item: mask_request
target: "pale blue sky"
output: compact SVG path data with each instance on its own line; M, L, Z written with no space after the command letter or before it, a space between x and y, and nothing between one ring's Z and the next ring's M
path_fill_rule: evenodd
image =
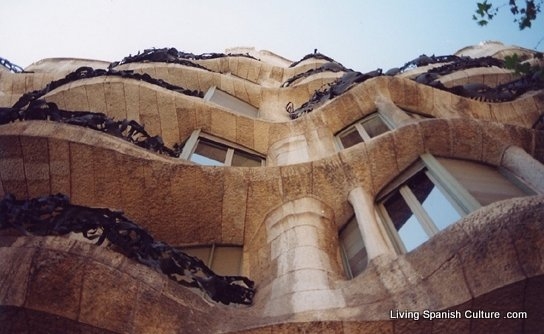
M368 71L380 67L386 70L392 67L399 66L423 53L440 55L451 54L464 46L476 44L485 40L497 40L533 49L544 35L544 19L540 19L532 29L520 32L506 6L500 16L486 27L479 27L471 18L477 0L366 0L340 1L279 0L265 1L253 0L205 1L158 0L154 1L132 0L1 0L0 5L0 56L24 67L40 59L50 57L76 57L114 61L149 47L175 47L179 50L196 53L211 52L223 52L225 48L236 46L254 46L258 49L266 49L295 61L316 49L355 70ZM544 45L543 41L538 48L542 52Z

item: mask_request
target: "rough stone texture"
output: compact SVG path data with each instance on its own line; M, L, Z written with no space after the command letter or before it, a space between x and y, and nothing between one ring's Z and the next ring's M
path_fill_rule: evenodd
M176 245L243 245L242 273L256 281L257 293L253 307L217 305L197 291L181 287L159 274L103 247L64 238L16 238L12 229L0 235L0 333L24 332L235 333L420 333L539 332L544 324L539 314L543 314L544 200L538 186L538 196L507 200L476 210L406 255L393 251L374 257L360 275L347 281L342 273L338 231L354 213L347 196L358 186L372 198L424 153L501 166L538 185L542 165L544 136L531 128L544 109L543 92L532 92L508 103L488 103L464 98L409 80L437 64L414 69L393 77L383 76L365 81L293 122L284 110L288 101L299 107L320 87L336 76L324 73L303 79L286 88L279 87L286 79L324 64L324 60L310 58L291 68L284 58L260 50L260 61L237 56L195 61L215 72L180 65L148 62L121 66L186 88L206 91L213 85L259 108L259 119L239 115L236 111L144 82L116 77L85 78L49 92L45 98L64 108L102 112L117 119L128 118L142 123L151 135L160 135L168 146L184 142L196 129L267 156L265 168L210 167L155 154L113 137L89 129L43 121L16 122L0 126L0 194L11 193L20 198L63 192L76 204L117 209L148 230L157 239ZM84 64L108 66L91 60L47 60L30 74L0 73L0 106L9 106L23 93L36 89ZM395 129L336 153L335 134L384 106L393 111ZM527 311L528 319L500 320L449 319L425 320L390 319L391 309L414 311L430 310L469 310ZM500 84L512 75L494 67L458 71L440 79L447 85L470 83ZM461 50L459 54L501 54L512 50L491 43ZM286 227L279 234L265 224L276 213ZM508 156L514 145L528 154ZM405 110L435 119L412 118ZM309 206L302 198L321 205Z

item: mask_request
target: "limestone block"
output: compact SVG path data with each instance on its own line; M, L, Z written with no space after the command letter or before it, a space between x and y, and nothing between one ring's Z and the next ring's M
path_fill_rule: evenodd
M123 173L119 173L118 175L121 194L120 195L121 205L127 217L140 224L143 222L147 214L147 209L146 204L148 200L147 195L142 189L145 189L145 183L144 162L135 158L123 155L119 155L117 159L119 165L123 166Z
M373 184L376 192L381 189L396 176L400 173L399 169L397 165L397 158L394 143L393 135L391 133L373 138L365 144L369 161Z
M512 238L508 232L505 225L507 223L504 218L500 219L484 213L492 211L489 205L485 210L478 211L471 216L471 224L465 223L463 226L473 241L468 245L462 248L459 253L464 272L472 273L466 277L467 282L472 295L476 297L515 282L525 279L525 276L520 266L517 253L514 247ZM502 210L505 202L500 202L492 206L497 210ZM491 271L495 275L488 275ZM501 257L496 255L501 253Z
M24 164L22 158L8 158L0 160L0 178L4 181L24 181L26 177L25 178Z
M526 128L532 127L537 120L540 115L539 109L535 102L535 99L531 96L523 98L520 98L514 101L513 106L516 113L524 120Z
M452 139L452 156L462 159L481 161L482 153L482 132L479 123L466 120L450 120Z
M86 91L86 95L88 100L89 111L106 113L107 112L105 92L103 82L94 82L88 84L84 86Z
M173 145L180 142L180 136L178 126L178 122L177 115L175 109L175 102L173 94L164 94L164 96L158 100L158 110L161 124L161 128L162 138L166 146L173 147Z
M25 84L25 76L15 75L17 76L12 76L13 80L11 89L13 93L18 94L22 94L26 92L25 89L26 85Z
M12 194L17 198L28 198L28 196L27 183L23 180L8 180L2 179L2 186L4 193L8 193ZM0 169L3 168L0 161Z
M236 116L236 123L235 127L236 131L236 135L235 142L241 145L249 148L254 149L255 144L254 135L255 137L254 127L255 121L249 118L241 116Z
M409 110L421 110L420 104L418 92L419 90L419 85L414 82L410 80L403 79L404 93L404 102L403 107Z
M239 61L240 57L229 57L227 58L228 62L228 66L229 72L233 73L237 73L238 71Z
M184 142L192 133L196 128L195 124L196 120L196 113L194 109L187 109L182 107L175 109L179 134L179 143Z
M471 321L471 328L474 333L489 331L497 333L520 333L528 331L524 326L524 319L506 319L506 313L513 311L521 311L525 309L524 301L527 290L525 290L525 284L514 284L496 290L489 294L480 297L475 300L471 309L474 310L484 310L489 312L496 311L500 311L501 317L497 319L480 319ZM528 318L531 318L530 313Z
M263 89L258 85L254 84L250 82L243 82L244 88L246 92L247 96L247 100L246 101L250 104L258 108L260 108L261 105L263 100L262 95L262 93Z
M140 90L139 85L134 84L124 85L124 93L126 113L126 119L133 120L140 123L140 116L139 107L140 103L139 96L139 92Z
M49 164L47 163L37 163L27 162L29 163L25 163L25 175L27 180L37 181L38 180L49 180Z
M254 138L254 149L258 152L265 154L268 152L269 144L269 132L272 127L270 123L266 122L259 121L255 121L254 124L253 134Z
M49 168L51 188L51 193L59 193L70 194L70 167L69 146L68 142L50 138L48 147L49 159L50 159Z
M544 250L542 246L544 241L544 230L542 227L541 220L544 215L544 209L541 204L543 200L541 195L539 199L533 197L531 200L527 199L523 202L530 202L522 212L512 217L506 226L513 240L513 243L517 254L520 254L519 259L523 272L529 277L535 277L541 275L544 271Z
M366 85L358 85L347 92L348 94L352 94L355 99L356 104L357 102L358 108L357 108L361 113L361 115L365 115L370 113L376 110L376 107L374 101L376 97L371 94L371 89ZM383 94L388 96L388 92Z
M304 164L299 164L295 166L283 166L280 168L282 185L281 191L284 200L293 200L313 193L312 184L312 176L313 176L311 164L308 163Z
M141 124L150 135L153 136L158 135L162 137L162 133L160 116L157 114L141 114L140 116Z
M91 110L88 102L86 89L85 86L77 85L71 85L68 90L64 91L65 109L70 110L82 111Z
M350 190L351 184L343 170L344 164L338 156L333 156L328 159L324 159L312 162L313 173L312 180L312 190L315 197L323 199L327 199L327 204L336 207L341 203L344 203L347 207L347 192Z
M251 240L254 236L262 223L264 218L268 211L282 203L281 184L281 178L280 169L276 167L269 167L265 169L260 168L250 169L250 181L248 189L248 199L246 216L252 219L246 225L244 240Z
M198 81L198 85L203 92L206 92L210 87L215 86L220 86L221 84L221 78L220 74L208 72L209 71L200 71L197 73Z
M60 87L53 91L43 96L43 97L47 102L51 102L55 103L58 107L60 109L67 109L65 102L65 95L66 93L63 87Z
M167 82L172 83L172 80L170 80L169 71L168 67L170 64L159 63L154 66L153 65L155 72L154 78L161 79Z
M116 159L116 154L112 154L113 152L106 151L102 149L95 149L93 152L92 167L94 172L95 202L97 206L106 207L113 209L121 209L122 202L121 199L121 186L119 183L117 176L122 173L123 168Z
M0 252L3 264L0 268L0 300L2 301L2 305L22 306L24 304L26 297L29 278L29 274L32 264L32 259L34 255L34 249L28 248L4 247L4 245L0 248Z
M420 127L423 138L423 142L425 146L425 150L435 155L449 157L452 153L452 138L450 126L446 120L437 119L435 120L425 120L418 123Z
M223 110L218 108L216 109L211 111L211 132L215 135L221 138L231 141L236 141L236 120L237 116L235 114Z
M125 97L124 86L133 84L133 80L124 79L120 82L112 80L104 81L104 91L106 106L106 113L108 116L118 120L127 119L127 113L125 101Z
M339 154L340 160L344 162L343 169L346 175L346 179L350 182L351 186L361 185L363 188L373 192L374 187L372 181L371 172L366 146L361 144L353 146L352 148L342 150Z
M94 201L94 197L95 193L93 159L94 158L93 149L89 146L77 143L70 143L69 147L70 157L70 165L71 167L70 174L71 194L70 195L72 203L76 204L91 205Z
M508 133L510 137L509 143L510 143L519 147L526 151L528 153L532 155L535 149L534 132L526 129L522 127L515 126L505 125L505 129Z
M244 231L246 215L246 206L248 191L248 183L245 179L243 173L245 172L237 168L226 168L224 175L224 189L222 205L222 223L221 242L227 244L238 244L240 245L244 243Z
M145 115L157 115L158 113L157 95L157 91L153 85L143 83L139 86L140 116L141 117Z
M395 147L398 169L402 171L408 167L421 156L420 155L424 153L424 145L420 131L421 131L420 127L414 124L410 124L400 128L393 132L394 143Z
M195 129L201 129L205 132L210 131L212 122L211 120L212 110L210 106L203 102L199 101L194 101L196 102L194 106L195 114Z
M137 303L138 288L140 284L129 276L117 270L93 261L88 263L84 275L79 274L79 280L83 279L83 283L81 287L81 300L74 304L75 308L79 303L80 311L78 320L82 322L91 324L117 332L126 332L130 331L133 318L133 314Z
M0 159L7 158L20 158L23 156L21 144L19 136L3 135L2 134L0 142Z
M253 82L260 82L260 80L258 79L262 78L261 72L263 65L261 62L259 62L255 64L251 64L251 66L248 66L248 72L247 76L248 80L252 81Z
M236 91L235 93L234 85L235 85L233 77L229 75L221 75L220 79L220 83L218 87L218 88L227 93L231 95L236 96Z
M348 92L332 101L321 109L323 123L327 124L333 133L336 133L340 131L366 115L365 111L361 110L354 95Z
M48 151L48 140L45 138L33 137L22 136L20 139L25 163L49 163L48 155L43 153Z
M524 126L524 120L519 117L521 116L516 113L512 103L510 102L503 103L495 103L491 104L491 112L495 119L499 122L505 124L510 124L520 126Z
M284 73L284 69L276 66L273 66L269 75L269 78L277 82L283 82Z
M31 309L38 310L64 317L72 319L77 319L79 312L79 307L81 300L81 288L86 266L84 258L74 257L63 252L41 249L36 255L32 263L32 268L28 280L28 291L25 306Z
M245 80L242 80L236 77L232 77L233 81L234 93L233 95L237 98L243 101L248 102L249 100L248 94L245 87Z
M166 180L163 186L168 188L168 193L163 194L168 197L160 197L155 199L156 221L160 218L162 223L154 228L157 238L175 244L207 244L220 241L222 236L222 214L223 200L225 195L223 169L219 168L186 165L172 170L169 175L160 176L156 173L152 175L146 175L146 186L150 191L156 191L161 194L158 183L152 187L147 187L161 177ZM158 163L155 169L164 169ZM164 205L169 202L168 210Z
M250 80L248 75L249 69L255 65L252 63L244 58L239 58L238 61L238 65L235 73L234 70L232 73L239 77L244 78L242 79Z
M180 305L169 298L165 298L159 291L142 286L138 292L137 302L134 303L134 326L132 330L136 333L171 333L186 329L190 331L198 329L204 330L209 329L209 322L206 321L202 322L201 316L196 316L185 307L181 308ZM197 314L202 314L198 310Z

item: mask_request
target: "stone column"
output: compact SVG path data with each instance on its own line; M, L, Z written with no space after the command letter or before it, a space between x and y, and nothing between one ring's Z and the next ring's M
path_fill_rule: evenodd
M276 267L276 275L271 284L271 293L265 309L266 315L271 316L285 315L307 311L312 311L344 307L345 303L342 293L331 289L331 283L341 278L341 267L337 260L338 250L338 242L337 229L334 223L332 210L321 202L313 198L306 197L286 203L269 214L265 221L267 233L267 241L271 248L271 261Z
M501 166L509 170L522 179L534 190L541 194L544 194L544 165L535 159L524 150L522 148L515 146L511 146L504 152L501 163Z
M369 261L379 255L388 253L392 254L395 252L389 246L381 232L378 221L376 217L373 198L369 193L359 186L350 191L348 198L349 201L353 207L358 226L362 234L362 235Z

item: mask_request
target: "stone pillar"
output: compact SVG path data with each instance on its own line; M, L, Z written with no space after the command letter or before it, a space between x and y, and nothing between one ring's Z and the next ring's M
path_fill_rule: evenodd
M271 284L270 297L267 302L265 311L267 316L278 316L308 311L312 311L345 307L345 302L342 293L331 289L331 283L341 278L341 267L337 260L338 250L338 242L337 229L334 223L332 210L321 202L313 198L306 197L286 203L269 214L265 221L267 233L267 241L271 248L271 261L276 267L276 275Z
M349 201L353 207L358 226L362 234L362 235L369 261L379 255L388 253L392 254L394 253L393 249L389 246L381 232L378 221L376 217L373 198L369 193L360 186L351 190L348 196Z
M534 190L538 193L544 194L544 165L535 159L524 150L522 148L515 146L511 146L504 152L501 163L501 166L509 170L524 181Z

